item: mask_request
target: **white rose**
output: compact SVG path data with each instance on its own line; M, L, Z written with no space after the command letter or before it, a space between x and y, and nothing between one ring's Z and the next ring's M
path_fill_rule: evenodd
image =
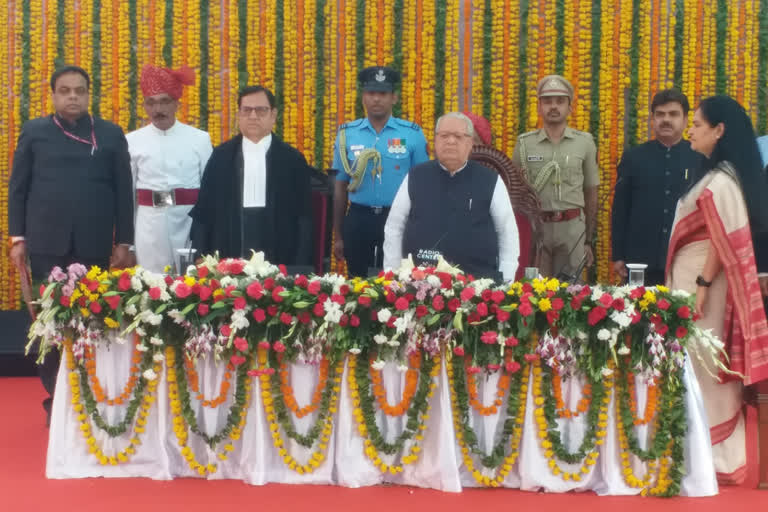
M151 381L156 379L157 378L157 374L150 368L143 373L143 376L146 380Z
M609 330L603 328L598 331L597 335L598 339L602 341L606 341L611 338L611 334Z
M165 358L163 354L161 353L155 353L153 356L153 361L156 362L160 362L164 360Z
M397 370L400 372L405 372L409 369L408 365L401 363L397 365Z
M138 345L137 344L136 350L140 352L147 352L149 349L150 348L146 345L142 343Z
M150 339L150 343L153 345L158 346L160 346L164 344L163 340L158 337L154 336L153 335Z
M374 335L374 342L379 345L385 344L388 340L387 336L381 334L378 334Z
M601 372L604 377L607 377L612 375L613 374L613 370L609 368L605 367L604 367Z
M382 370L386 363L382 360L378 359L372 363L371 366L374 370Z
M355 347L348 349L348 352L354 355L360 354L362 349Z
M129 316L135 316L137 313L137 309L135 304L131 304L124 309L124 313Z
M630 349L626 345L622 345L618 350L617 353L620 355L627 355L630 353Z
M379 311L377 315L379 322L383 323L387 323L391 317L393 315L392 314L388 309L384 308Z

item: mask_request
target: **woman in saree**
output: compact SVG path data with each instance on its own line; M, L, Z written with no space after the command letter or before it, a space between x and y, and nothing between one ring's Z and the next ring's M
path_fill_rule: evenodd
M714 364L692 357L693 366L700 385L709 422L714 461L719 484L741 484L746 477L746 442L743 397L744 388L768 378L768 328L756 271L752 234L768 232L768 183L762 170L751 120L741 105L728 96L713 96L702 101L695 113L689 133L692 148L707 157L704 168L695 174L687 191L678 202L667 259L667 283L669 287L696 294L695 309L698 316L697 324L703 329L710 329L725 345L728 360L724 361L732 373L719 372Z

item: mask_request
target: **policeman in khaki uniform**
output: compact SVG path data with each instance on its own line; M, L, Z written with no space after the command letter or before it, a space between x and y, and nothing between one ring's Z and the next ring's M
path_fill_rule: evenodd
M596 224L598 173L596 158L596 147L591 134L567 127L567 118L571 111L571 102L573 98L573 86L560 75L548 75L537 84L538 113L543 122L543 127L519 136L512 158L514 162L525 170L528 179L540 198L542 209L542 239L543 247L540 268L541 275L554 276L562 272L573 276L585 258L587 267L594 262L592 247Z
M337 258L346 260L350 276L367 276L369 267L381 267L383 258L384 226L394 198L404 178L411 168L429 160L426 140L421 128L415 123L392 116L392 110L399 97L393 88L400 78L399 72L387 67L375 66L361 70L357 76L363 90L362 101L368 116L340 126L334 146L333 168L337 170L334 198L334 213L333 226L335 238L334 253Z

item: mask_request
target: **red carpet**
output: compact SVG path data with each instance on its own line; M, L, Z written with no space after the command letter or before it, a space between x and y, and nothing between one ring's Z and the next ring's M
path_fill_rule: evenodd
M485 510L508 510L546 512L579 510L631 512L650 509L656 512L672 511L721 512L725 510L768 510L768 491L756 491L756 421L754 411L750 411L748 436L750 447L749 478L744 487L721 488L721 495L711 498L682 498L664 499L633 497L599 497L591 493L559 494L530 493L513 490L466 490L459 495L428 490L389 486L349 489L340 487L271 485L258 487L235 481L206 481L190 479L160 482L143 479L119 479L47 480L44 476L47 431L41 406L44 391L36 378L0 378L0 511L11 512L52 510L85 512L154 511L214 512L229 506L236 506L243 510L316 511L356 512L401 511L477 512Z

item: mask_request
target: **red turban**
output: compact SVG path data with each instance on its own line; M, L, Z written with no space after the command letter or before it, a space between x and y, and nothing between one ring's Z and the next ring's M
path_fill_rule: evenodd
M183 86L194 84L194 71L188 67L183 66L177 70L146 65L142 70L140 85L144 96L147 97L165 93L177 100L181 98Z
M473 123L474 130L484 144L490 146L492 141L491 138L491 126L488 120L483 117L470 112L463 112Z

